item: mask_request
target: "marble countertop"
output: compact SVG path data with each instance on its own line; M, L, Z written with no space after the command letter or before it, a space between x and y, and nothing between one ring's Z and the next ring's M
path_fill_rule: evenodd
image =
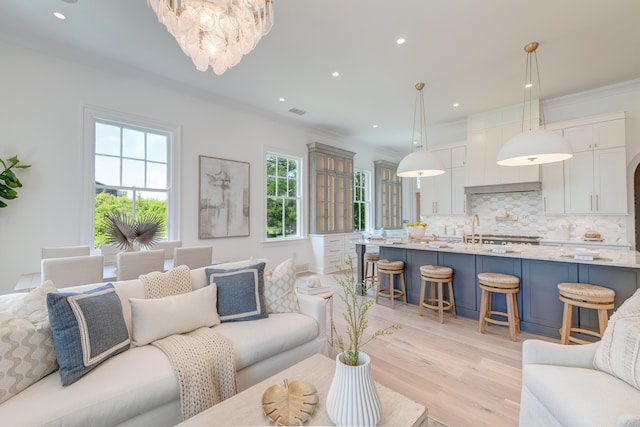
M491 250L497 245L476 244L457 242L449 242L446 246L438 248L430 247L428 242L420 242L395 239L394 243L389 243L385 240L366 239L352 242L356 244L360 244L409 249L470 254L491 256L508 257L549 261L580 263L630 268L640 268L640 252L628 250L606 249L597 249L599 255L593 259L576 259L571 253L576 249L569 247L550 246L540 245L512 245L506 253L498 253Z

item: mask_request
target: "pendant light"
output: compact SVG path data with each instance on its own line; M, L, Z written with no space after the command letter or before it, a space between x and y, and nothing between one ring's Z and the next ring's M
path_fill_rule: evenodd
M525 86L523 103L522 124L521 133L508 140L501 148L497 157L497 164L505 166L519 166L543 164L566 160L573 156L570 144L561 136L553 132L546 130L542 101L542 94L536 49L540 46L538 42L531 42L523 47L527 54L525 70ZM537 83L540 114L540 129L532 129L532 115L533 61L535 61L535 71L537 78ZM529 128L526 132L524 126L525 118L525 111L527 107L527 94L530 118L529 123Z
M398 166L396 174L401 177L426 177L440 175L445 173L445 166L441 159L436 155L428 151L426 135L426 118L425 120L423 89L426 84L421 82L414 85L417 90L414 107L414 116L412 138L412 150L415 143L416 121L417 112L419 108L419 117L420 135L419 150L411 153L402 159Z

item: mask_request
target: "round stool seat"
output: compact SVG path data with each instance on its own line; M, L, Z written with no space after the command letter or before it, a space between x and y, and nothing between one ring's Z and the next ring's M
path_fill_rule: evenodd
M490 273L484 272L478 274L478 278L480 282L491 285L519 285L520 279L516 276L500 273Z
M379 253L365 253L365 260L370 261L378 261L379 259Z
M383 259L378 261L378 270L381 271L383 270L388 271L392 271L403 270L404 268L404 262L399 260L387 260Z
M587 344L592 342L572 335L574 332L588 335L601 339L608 324L608 310L615 308L615 291L606 287L583 283L562 282L557 285L559 292L559 298L564 304L562 327L560 329L561 343L566 345L572 342L580 344ZM573 311L574 307L580 307L584 309L592 309L597 311L598 317L598 330L587 329L583 327L573 327Z
M421 280L421 286L418 315L423 316L423 308L427 308L432 309L438 312L440 323L444 323L444 319L443 314L445 310L450 310L454 319L456 315L455 300L453 286L453 269L447 266L429 265L420 266ZM426 288L427 283L430 283L430 297L427 297ZM448 290L448 299L444 299L444 290Z
M376 294L376 305L379 301L379 296L382 296L390 300L390 307L394 309L394 300L397 298L402 297L405 305L408 304L406 291L405 278L405 262L398 260L391 260L383 259L377 261L379 284ZM394 289L394 276L399 275L401 289ZM384 284L380 281L383 275L388 275L388 281Z
M604 287L590 284L580 283L562 282L557 285L560 293L564 296L570 298L574 298L580 300L599 299L609 299L613 300L615 296L615 291L611 289Z
M446 279L453 275L453 269L449 267L443 266L429 265L425 265L420 267L420 271L421 275L426 277L440 279Z
M520 320L516 294L520 291L520 278L516 276L507 274L499 273L483 272L478 274L479 288L482 290L481 299L479 321L479 332L483 334L487 324L490 323L509 327L509 333L512 340L517 342L517 334L520 330ZM493 310L492 305L493 294L503 294L506 298L506 312ZM492 317L498 316L507 320L499 320Z

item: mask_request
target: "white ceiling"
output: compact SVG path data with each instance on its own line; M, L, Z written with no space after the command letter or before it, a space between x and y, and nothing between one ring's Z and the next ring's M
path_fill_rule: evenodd
M0 38L21 43L59 55L118 69L130 69L165 78L213 99L235 102L358 142L406 153L410 147L416 82L423 81L428 128L460 120L475 113L522 102L525 60L524 45L531 41L541 42L538 50L544 99L640 78L640 1L632 0L378 0L274 0L275 22L273 30L236 66L221 76L197 71L143 0L25 0L5 0L0 18ZM69 18L61 22L51 15L57 9ZM287 111L294 107L308 112L300 117ZM394 42L400 35L408 40L402 47ZM331 76L333 71L340 71L338 79Z

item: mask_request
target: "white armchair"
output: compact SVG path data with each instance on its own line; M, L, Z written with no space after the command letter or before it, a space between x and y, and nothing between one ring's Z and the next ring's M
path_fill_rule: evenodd
M520 410L520 427L640 427L640 390L608 373L595 369L593 363L596 352L600 343L581 345L565 345L537 340L526 340L523 344L522 388Z
M42 281L48 280L52 280L54 285L59 288L103 282L103 275L104 259L102 255L92 255L90 256L78 256L59 258L51 258L41 260Z

